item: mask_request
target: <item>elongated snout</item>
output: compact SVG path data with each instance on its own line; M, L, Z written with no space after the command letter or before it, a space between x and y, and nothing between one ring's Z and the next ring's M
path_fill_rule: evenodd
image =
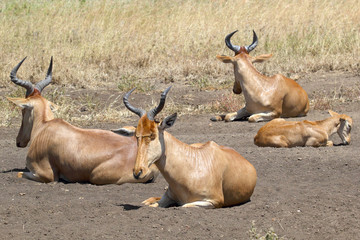
M24 148L28 146L27 145L29 141L22 141L18 138L20 137L17 137L16 142L16 146L20 148Z
M133 170L133 175L135 179L139 179L141 174L143 174L141 173L143 172L141 168L139 171L136 171L134 168Z

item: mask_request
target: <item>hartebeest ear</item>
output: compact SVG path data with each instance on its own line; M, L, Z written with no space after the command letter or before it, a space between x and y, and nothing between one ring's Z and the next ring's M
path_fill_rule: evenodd
M216 58L224 63L232 63L233 61L233 57L222 55L217 55Z
M110 130L113 132L120 135L125 136L134 136L136 128L132 126L126 126L118 129Z
M7 97L8 100L12 102L18 106L22 108L32 108L33 106L28 99L22 98L13 98Z
M273 54L263 54L255 57L251 57L252 64L253 63L260 62L263 62L267 60L273 56Z
M170 128L175 122L177 117L177 113L175 113L165 118L160 124L159 128L163 130L167 128Z
M331 116L335 116L339 115L339 114L331 110L328 110L328 111Z

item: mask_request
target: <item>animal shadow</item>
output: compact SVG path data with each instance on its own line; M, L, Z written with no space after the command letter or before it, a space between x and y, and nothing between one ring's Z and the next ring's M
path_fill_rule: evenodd
M142 207L140 206L139 206L128 204L115 204L118 206L123 207L123 209L127 211L136 210Z
M5 170L0 172L0 173L4 173L17 172L25 172L29 171L25 168L13 168L15 169Z

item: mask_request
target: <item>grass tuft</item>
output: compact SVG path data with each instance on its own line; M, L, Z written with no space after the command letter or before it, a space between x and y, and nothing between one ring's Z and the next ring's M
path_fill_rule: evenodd
M275 232L273 228L271 227L266 231L264 235L261 235L261 233L258 233L258 231L255 225L255 221L252 221L251 229L249 231L250 239L253 240L280 240L284 238L278 236Z
M245 104L245 100L243 95L237 95L233 93L230 91L228 91L228 92L222 95L218 101L217 99L214 103L213 101L212 107L213 111L223 113L236 112L242 108Z
M358 83L357 85L350 87L341 86L328 93L324 91L317 91L312 93L313 97L310 102L310 106L315 110L323 110L334 109L334 107L340 103L352 102L356 102L360 101L360 86Z

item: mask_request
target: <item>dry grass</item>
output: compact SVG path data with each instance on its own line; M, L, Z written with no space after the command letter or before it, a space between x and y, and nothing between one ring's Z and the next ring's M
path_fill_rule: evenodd
M26 55L30 57L21 69L21 75L39 80L44 75L51 55L55 58L54 80L57 84L80 87L93 88L104 86L113 86L122 80L123 76L132 76L138 79L157 79L173 78L175 81L193 77L200 78L210 78L217 77L231 70L215 60L215 54L233 54L224 45L224 36L235 29L241 30L234 37L234 43L241 45L250 43L252 39L251 29L258 31L259 45L253 54L274 53L274 58L266 65L267 71L282 71L286 72L313 71L320 69L346 69L355 71L359 69L360 41L359 37L360 19L360 5L357 0L283 1L278 0L262 1L165 1L117 1L113 0L101 1L53 1L5 0L0 3L1 10L0 45L3 53L0 57L1 85L7 87L9 70Z
M243 95L235 95L233 92L229 91L228 92L222 95L219 100L217 100L213 103L212 108L214 112L223 113L237 112L239 110L245 105L245 100Z
M312 109L319 110L323 110L334 109L334 107L340 103L342 103L360 101L360 85L359 84L349 87L341 86L328 93L324 91L317 91L312 94L315 96L310 102L310 105Z
M153 91L157 80L164 83L187 83L199 89L222 88L216 83L225 76L232 76L232 68L221 63L214 58L218 54L234 54L224 44L224 36L237 28L239 31L233 38L233 43L240 45L249 44L252 39L252 28L258 33L259 44L252 54L274 53L274 57L267 64L257 65L260 71L269 74L280 72L286 75L301 72L308 72L320 70L345 70L353 72L360 72L360 32L360 5L358 0L341 1L337 0L320 0L290 1L272 0L268 1L254 0L181 1L123 0L86 1L4 0L0 2L0 48L3 52L0 56L0 87L13 91L18 88L9 83L9 71L25 56L29 56L19 71L19 76L33 82L44 78L49 62L50 56L54 56L53 82L58 86L64 86L68 88L103 89L115 89L125 91L135 86L142 92Z

